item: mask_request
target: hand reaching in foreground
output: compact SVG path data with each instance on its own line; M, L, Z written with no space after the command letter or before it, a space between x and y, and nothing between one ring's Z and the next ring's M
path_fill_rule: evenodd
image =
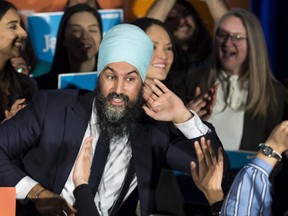
M143 106L143 108L147 115L148 115L156 120L165 121L171 121L175 123L181 123L185 122L190 119L193 115L185 106L181 99L166 87L163 83L158 80L154 79L155 80L146 80L144 85L143 92L143 96L146 101L146 105Z
M195 162L190 162L191 168L191 174L194 181L199 190L203 192L210 205L216 202L220 201L224 199L224 194L221 185L223 174L223 152L221 148L219 148L218 153L218 161L217 159L210 142L210 140L206 140L203 136L200 141L201 143L200 145L198 141L195 141L194 145L199 164L198 168Z
M219 87L220 84L216 84L216 85L212 87L209 91L204 94L201 95L201 89L198 87L196 87L195 94L195 99L190 101L186 106L187 108L192 110L195 111L202 120L207 121L210 117L213 111L216 101L217 91Z
M2 123L7 120L11 118L15 115L16 115L17 112L22 109L26 106L25 101L27 99L23 98L22 99L18 99L12 104L14 105L12 105L10 110L5 110L5 119L0 123Z
M35 206L35 207L40 214L40 215L51 216L59 215L60 216L75 216L76 211L72 206L67 203L65 199L58 194L55 193L45 188L39 184L36 184L27 195L27 199L33 202Z
M76 159L73 174L73 180L75 187L76 187L82 184L88 184L90 173L92 158L91 154L92 150L92 146L93 136L89 137L85 140L83 145Z

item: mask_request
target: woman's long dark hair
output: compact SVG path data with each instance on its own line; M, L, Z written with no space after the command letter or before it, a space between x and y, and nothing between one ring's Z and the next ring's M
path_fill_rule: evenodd
M25 98L26 98L26 102L29 102L36 87L36 83L32 88L29 82L29 77L25 75L17 73L11 64L9 60L8 60L0 73L0 123L4 118L5 114L5 110L10 110L11 106L12 106L16 99ZM6 12L11 9L17 11L16 7L12 4L7 1L0 1L0 22L6 13Z
M69 65L68 54L66 46L63 45L64 36L64 32L66 28L68 22L71 16L76 13L81 12L88 12L92 14L97 20L99 24L100 34L102 38L103 32L102 27L102 23L100 15L96 10L85 4L78 4L67 8L64 13L60 23L57 35L56 47L55 48L55 53L52 64L50 73L55 73L53 74L58 76L59 73L64 73L68 72L70 68ZM94 70L96 71L98 55L96 55L95 58L95 66Z

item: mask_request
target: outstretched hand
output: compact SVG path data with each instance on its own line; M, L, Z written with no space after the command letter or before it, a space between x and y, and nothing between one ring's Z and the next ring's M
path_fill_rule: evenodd
M166 87L163 83L158 80L154 79L155 80L146 80L144 84L143 92L143 96L146 101L146 103L143 108L147 115L148 115L156 120L165 121L171 121L175 123L182 123L188 120L192 117L192 113L187 109L181 99Z
M83 145L76 159L73 174L73 180L75 187L76 187L82 184L88 184L89 179L90 175L90 171L92 159L91 153L92 151L92 146L93 136L86 138Z
M199 190L203 192L210 205L216 202L223 200L224 196L223 191L221 185L223 174L223 152L221 148L218 149L218 160L211 145L210 140L206 141L205 137L201 137L201 144L197 141L195 141L194 145L199 164L198 163L198 168L195 162L190 162L191 168L191 174L194 181Z
M195 99L190 101L186 106L187 108L192 110L195 111L200 118L205 121L208 121L213 111L216 101L217 91L220 85L221 84L217 84L211 88L210 89L209 91L203 94L201 94L201 90L200 87L196 87L195 92Z

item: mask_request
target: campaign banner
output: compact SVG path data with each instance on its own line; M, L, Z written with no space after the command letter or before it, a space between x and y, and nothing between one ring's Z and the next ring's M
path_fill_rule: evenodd
M26 16L27 29L31 38L34 49L38 60L49 63L51 64L53 59L59 25L63 14L63 12L49 12L47 13L36 13ZM101 16L103 28L103 35L112 27L123 22L123 9L111 9L107 10L98 10Z
M58 77L58 89L84 89L93 91L96 87L97 76L97 72L84 72L86 73L80 72L82 73L71 73L59 74Z
M26 17L27 24L27 28L32 44L34 48L37 59L48 63L52 63L56 42L57 34L59 26L63 12L50 12L48 13L37 13L30 15Z

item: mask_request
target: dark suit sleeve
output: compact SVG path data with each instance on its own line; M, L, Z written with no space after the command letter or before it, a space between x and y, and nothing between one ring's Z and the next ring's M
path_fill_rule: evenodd
M36 97L37 102L39 99L40 103L35 103L35 101L31 101L25 108L21 110L12 118L0 125L0 186L15 186L23 177L27 175L24 171L17 166L21 158L23 158L30 148L31 149L36 143L39 138L41 129L41 125L43 120L43 114L45 110L45 100L46 98L44 94L38 94Z
M75 188L75 190L73 191L76 202L77 216L99 216L99 214L96 207L92 193L92 192L88 184L82 184Z
M171 145L168 150L166 155L169 166L173 169L188 173L190 173L190 162L195 161L197 165L199 163L198 162L194 147L194 143L197 139L200 143L200 140L200 139L203 136L192 139L187 139L183 137L177 137L179 138L173 140ZM217 156L218 148L222 147L224 155L224 172L228 171L230 166L229 159L225 151L221 142L216 133L214 128L211 124L207 123L205 123L210 129L211 131L204 135L205 138L210 140L215 153Z

